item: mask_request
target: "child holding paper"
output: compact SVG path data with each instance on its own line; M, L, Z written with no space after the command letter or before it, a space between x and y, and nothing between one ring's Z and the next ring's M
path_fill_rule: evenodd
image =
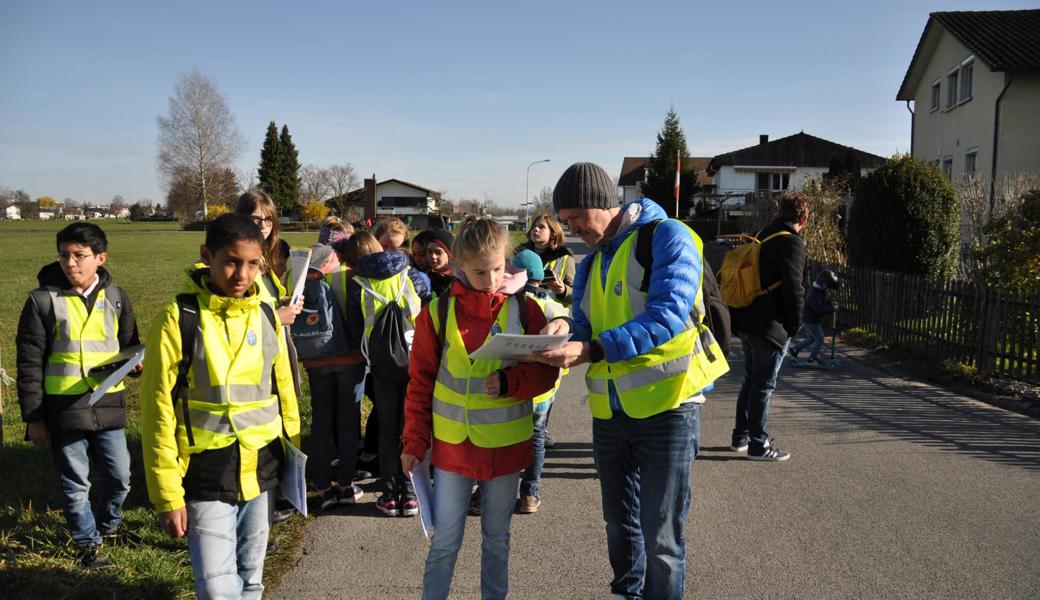
M40 446L50 446L54 465L60 479L64 516L76 547L76 560L88 570L111 564L102 552L102 537L114 537L122 521L121 508L130 488L130 460L125 437L126 415L124 385L120 382L92 405L88 404L91 392L106 376L90 376L90 369L117 355L122 349L139 344L137 324L127 293L116 286L103 266L108 258L107 237L100 227L89 223L76 223L63 228L56 236L58 260L43 267L38 274L39 288L30 293L22 311L17 332L17 388L22 417L27 424L26 439ZM98 505L102 513L96 521L89 500L91 456L100 475L101 491Z
M159 515L159 524L170 537L187 537L198 598L259 598L263 590L262 577L273 506L285 457L284 437L298 447L300 422L285 340L270 305L263 300L257 280L262 262L263 235L248 215L224 214L210 224L200 253L203 264L190 267L183 293L162 311L147 339L146 359L141 392L141 438L148 495ZM190 319L193 309L198 325L181 332L182 319Z
M481 589L483 598L505 598L508 591L509 530L520 474L532 460L532 398L551 390L560 371L547 365L497 360L469 360L468 356L498 332L516 333L539 332L547 321L537 303L522 293L527 275L507 273L508 233L492 219L469 219L463 224L452 248L459 267L459 277L448 291L421 312L416 327L405 408L402 466L409 473L432 446L432 462L434 466L434 532L426 561L422 597L428 599L447 599L464 530L464 523L472 485L475 480L481 491L482 566Z

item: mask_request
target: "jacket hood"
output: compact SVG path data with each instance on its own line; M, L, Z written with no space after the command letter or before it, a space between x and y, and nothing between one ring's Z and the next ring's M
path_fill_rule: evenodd
M57 261L54 261L41 268L37 275L37 279L40 287L57 287L63 289L71 288L71 284L68 280ZM104 267L100 267L96 270L99 280L96 290L102 288L109 284L111 280L111 276Z
M372 254L361 257L355 270L355 276L377 279L386 279L399 273L410 265L409 257L401 251L391 250Z
M526 270L520 269L507 265L505 277L499 289L495 293L507 295L511 295L520 291L526 286L527 280L527 275ZM456 293L457 285L460 285L471 291L480 291L474 289L469 283L463 270L456 267L455 270L456 283L452 285L452 295Z
M182 292L197 295L200 307L206 307L211 311L232 316L238 313L250 311L259 306L260 302L260 293L259 284L256 280L243 298L234 298L216 294L209 288L210 274L210 268L202 263L196 263L186 270L186 280Z
M646 198L641 198L623 206L620 215L620 223L616 233L610 238L601 242L598 246L601 249L605 249L612 255L630 233L637 228L647 223L668 218L664 210L655 202Z

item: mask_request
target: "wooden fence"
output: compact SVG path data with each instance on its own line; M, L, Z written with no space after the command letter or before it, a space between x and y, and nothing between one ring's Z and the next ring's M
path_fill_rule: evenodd
M940 361L948 360L957 361L977 368L980 372L1000 374L1040 383L1040 293L998 289L959 280L937 281L914 275L884 272L858 267L845 267L810 261L809 268L812 277L825 268L835 271L843 283L834 298L841 304L839 319L846 325L863 328L876 334L887 342Z

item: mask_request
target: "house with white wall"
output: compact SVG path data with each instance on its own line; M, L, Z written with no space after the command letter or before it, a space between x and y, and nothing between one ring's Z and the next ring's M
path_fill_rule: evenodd
M649 163L652 157L646 156L644 157L624 157L618 182L618 197L621 205L643 197L641 186L648 176ZM706 169L712 157L691 157L684 164L687 169L692 169L696 175L696 189L687 191L691 194L701 192L713 185L712 178L707 174Z
M349 192L343 196L329 199L325 203L332 208L357 207L368 218L373 218L374 212L374 221L387 217L397 217L414 229L423 229L431 227L441 227L439 213L440 193L431 189L399 179L390 179L376 183L374 178L365 179L363 187Z
M938 166L954 182L971 175L980 178L993 198L995 185L1003 178L1019 175L1040 175L1040 10L936 12L930 15L896 97L900 101L905 101L911 116L911 152L915 157Z
M4 213L4 219L11 220L21 220L21 212L19 206L11 205L4 208L3 215Z

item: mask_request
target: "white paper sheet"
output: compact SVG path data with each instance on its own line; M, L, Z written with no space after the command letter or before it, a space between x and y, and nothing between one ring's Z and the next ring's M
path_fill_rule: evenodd
M500 333L495 335L482 346L470 355L470 359L516 359L532 353L558 348L570 339L570 334L558 335L521 335Z
M312 250L309 248L292 248L290 251L289 264L289 273L291 273L292 281L287 282L287 286L290 290L290 305L297 303L302 295L307 274Z
M415 465L409 473L419 507L420 522L424 533L428 539L432 536L435 526L433 515L433 493L432 482L430 478L430 463L428 459L424 459Z
M288 440L283 438L283 444L285 459L281 473L280 488L282 494L288 502L298 510L305 518L308 514L307 507L305 472L307 457Z
M121 366L113 371L104 379L92 393L88 401L88 406L93 406L106 394L108 390L119 382L131 371L144 360L145 348L142 344L127 349L119 354L114 360L109 363L126 360Z

